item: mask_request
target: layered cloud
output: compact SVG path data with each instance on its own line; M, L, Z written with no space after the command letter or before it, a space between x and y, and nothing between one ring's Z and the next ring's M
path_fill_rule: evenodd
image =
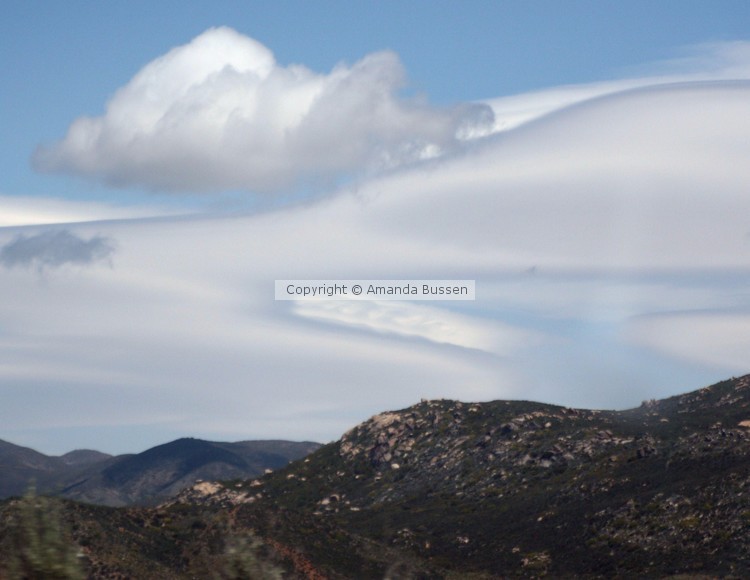
M506 356L510 354L518 347L530 342L530 334L497 321L491 322L483 319L452 312L443 308L431 307L418 304L395 302L373 301L363 302L315 301L301 301L295 305L294 311L301 316L325 322L407 337L417 337L440 344L446 344L471 349L475 349Z
M711 43L683 48L682 56L642 67L634 77L607 81L550 88L531 93L494 98L486 101L492 108L495 116L493 133L507 131L555 112L597 98L635 89L698 82L731 81L750 78L750 42L737 41L733 42Z
M741 267L748 264L750 249L746 219L748 170L745 161L750 155L750 100L750 81L690 83L632 90L591 100L489 139L470 154L443 161L439 171L432 166L384 178L359 189L360 196L383 189L399 190L400 194L382 201L371 217L371 225L391 234L451 247L482 251L469 260L485 260L507 268L626 269ZM424 191L429 191L430 205L424 206Z
M550 103L517 97L517 108L493 104L506 129L474 141L471 147L365 180L331 197L262 213L221 218L139 220L77 225L74 233L83 243L101 236L119 242L114 267L53 272L42 281L32 269L0 269L0 387L9 394L0 412L7 439L29 425L48 435L139 422L157 444L169 436L333 438L370 414L427 398L448 397L464 399L525 398L586 407L627 407L648 398L670 395L748 370L742 356L750 350L750 237L748 184L750 180L750 86L735 45L731 81L718 74L661 77L596 95L582 88L575 100L553 106L560 93L549 91ZM477 279L475 303L274 302L275 279L442 279ZM255 76L282 74L263 48L251 43L237 54L254 54ZM14 247L18 233L0 229L0 245ZM170 69L185 47L162 58ZM512 127L513 110L529 112ZM168 78L152 63L153 78ZM340 73L352 75L360 63Z
M75 223L108 220L142 218L188 213L187 209L179 207L175 208L160 207L154 204L146 206L125 206L108 203L85 201L76 201L49 197L0 195L0 227L14 227L34 225Z
M418 99L406 99L398 96L406 77L396 54L385 52L371 54L350 66L341 64L327 74L318 74L300 65L281 66L265 46L228 28L214 28L148 64L111 98L103 117L81 117L72 123L64 140L36 151L33 164L42 171L74 173L118 185L139 185L161 190L200 191L230 190L271 191L302 185L335 183L339 178L369 169L393 167L455 149L461 139L488 132L493 122L492 110L486 105L474 104L440 110Z

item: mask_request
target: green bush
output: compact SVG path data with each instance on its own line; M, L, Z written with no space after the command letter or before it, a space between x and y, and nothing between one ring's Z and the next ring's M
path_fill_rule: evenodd
M11 515L10 528L3 547L4 572L9 579L42 580L73 580L85 578L78 556L78 551L72 541L63 521L59 500L37 496L33 486L22 499L18 501Z
M227 541L224 556L224 565L220 578L230 580L281 580L283 571L261 557L262 541L249 532L248 534L232 536Z

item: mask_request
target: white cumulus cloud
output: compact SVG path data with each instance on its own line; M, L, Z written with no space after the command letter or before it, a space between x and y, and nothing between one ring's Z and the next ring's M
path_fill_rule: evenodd
M230 28L211 28L190 42L149 63L112 97L103 116L77 118L61 141L35 151L34 166L41 171L72 173L118 185L138 185L160 190L214 191L221 190L275 191L305 183L333 183L338 177L369 169L386 168L439 154L457 146L463 138L489 131L494 121L491 107L479 103L439 110L418 99L404 99L398 95L406 79L398 56L388 51L371 54L350 66L340 64L327 74L319 74L300 65L280 66L266 47Z

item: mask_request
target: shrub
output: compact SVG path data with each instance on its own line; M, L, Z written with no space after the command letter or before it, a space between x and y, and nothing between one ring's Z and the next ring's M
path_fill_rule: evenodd
M18 501L11 515L10 528L2 551L5 562L5 573L9 579L46 580L77 580L85 577L78 556L78 550L72 541L63 521L59 500L37 496L33 486L22 499Z
M236 535L228 538L224 554L224 563L221 578L231 580L282 580L282 571L278 567L263 559L260 554L263 544L254 534L249 533L244 535Z

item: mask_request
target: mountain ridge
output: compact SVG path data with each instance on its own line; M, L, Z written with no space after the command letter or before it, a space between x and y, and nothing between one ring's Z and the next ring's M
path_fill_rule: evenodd
M214 442L193 438L182 438L171 442L156 446L139 453L114 456L93 450L75 450L58 457L45 455L31 449L0 440L0 463L3 467L3 474L0 480L0 498L23 494L32 482L39 492L52 493L71 499L112 506L161 502L201 478L227 479L260 475L267 469L277 469L317 448L318 443L275 440L229 442Z

